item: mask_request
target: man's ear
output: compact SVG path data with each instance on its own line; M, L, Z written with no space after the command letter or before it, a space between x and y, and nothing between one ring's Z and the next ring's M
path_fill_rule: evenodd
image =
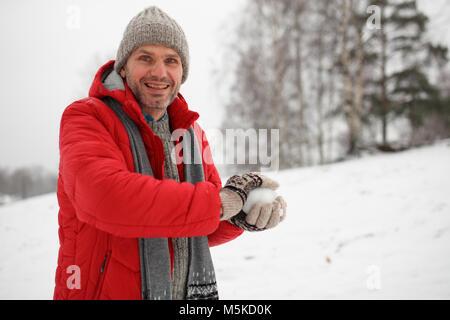
M120 73L121 77L125 79L126 75L126 73L124 67L122 67L122 70L121 68Z

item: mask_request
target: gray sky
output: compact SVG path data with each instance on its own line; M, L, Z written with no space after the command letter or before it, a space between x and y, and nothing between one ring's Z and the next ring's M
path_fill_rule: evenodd
M188 39L191 59L190 73L186 83L181 88L181 92L186 98L191 109L200 113L199 124L206 128L218 128L224 115L223 106L217 97L216 82L211 75L221 62L222 46L228 37L227 30L229 23L245 2L241 0L213 1L203 0L188 1L180 0L128 1L82 0L1 0L0 5L0 33L2 41L0 56L0 67L4 76L0 80L0 155L0 167L14 168L27 165L40 165L52 170L57 170L59 160L58 147L59 121L64 108L75 100L87 95L95 71L104 63L114 58L124 30L130 19L146 6L157 5L175 19L183 28ZM450 47L450 0L420 0L420 7L431 17L430 36L436 40L440 39Z

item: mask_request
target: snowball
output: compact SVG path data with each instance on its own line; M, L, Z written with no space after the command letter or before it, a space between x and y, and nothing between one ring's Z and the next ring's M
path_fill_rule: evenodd
M277 196L277 194L274 190L267 188L256 188L258 189L251 190L249 193L247 200L244 205L242 210L246 213L248 213L256 202L260 202L264 204L270 203L274 201Z

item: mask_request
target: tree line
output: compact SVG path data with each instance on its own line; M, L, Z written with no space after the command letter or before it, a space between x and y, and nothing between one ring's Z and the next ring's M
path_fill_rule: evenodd
M56 191L57 183L57 175L38 166L31 167L23 167L12 170L5 168L0 168L0 201L2 196L8 195L9 196L16 199L24 199L26 198Z
M450 73L448 67L448 48L442 44L429 42L426 35L429 18L419 10L415 0L248 0L242 14L233 19L233 34L226 57L226 73L229 84L226 118L223 123L222 128L278 128L280 133L279 161L280 169L326 163L374 150L393 151L429 143L435 140L450 137Z

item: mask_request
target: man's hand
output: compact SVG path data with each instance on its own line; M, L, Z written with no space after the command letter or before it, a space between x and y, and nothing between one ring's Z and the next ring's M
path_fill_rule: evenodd
M285 201L282 196L278 196L272 203L264 204L260 202L255 203L245 218L246 223L259 229L268 229L273 228L278 225L281 221L285 219L286 215L286 209L287 205Z
M220 191L220 195L222 204L221 213L221 220L227 220L239 213L242 209L243 205L247 199L249 191L261 187L269 188L274 190L278 188L279 183L257 172L252 172L241 175L243 176L235 175L228 179L225 185Z
M241 198L237 193L226 188L222 188L219 193L221 200L221 216L220 220L228 220L235 215L241 211L242 207L243 207Z
M248 193L252 190L260 187L275 190L279 187L279 183L257 172L249 172L251 173L246 173L241 176L235 175L229 178L226 183L224 187L225 188L235 192L241 197L243 204L248 199Z

